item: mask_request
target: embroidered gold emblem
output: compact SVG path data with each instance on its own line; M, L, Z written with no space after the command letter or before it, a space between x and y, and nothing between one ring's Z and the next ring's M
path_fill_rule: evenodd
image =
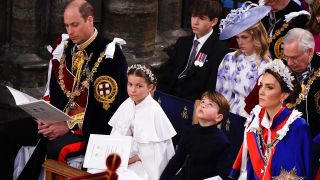
M320 89L316 94L315 92L314 99L316 105L317 113L319 113L320 115Z
M117 84L115 80L109 76L101 76L95 80L94 85L95 90L94 95L97 101L103 103L103 107L106 111L109 108L111 103L115 100L115 96L116 96L118 92L118 88Z
M188 110L187 106L184 106L183 111L181 113L181 117L184 119L188 119Z
M297 176L297 171L295 167L290 171L289 172L284 169L281 166L281 170L279 176L274 177L271 179L276 180L301 180L305 179L305 178Z
M282 47L283 49L282 45L283 35L282 37L278 37L280 38L275 42L274 47L274 51L276 58L281 59L282 57Z

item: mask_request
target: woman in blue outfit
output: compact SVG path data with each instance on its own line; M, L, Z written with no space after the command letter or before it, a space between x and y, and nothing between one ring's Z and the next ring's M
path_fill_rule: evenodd
M281 60L277 59L268 64L259 84L259 104L251 112L246 124L243 143L229 176L234 179L257 179L261 180L266 179L313 179L313 173L312 158L313 154L311 134L308 126L305 120L300 117L302 114L296 110L290 111L285 104L290 102L295 99L295 95L301 91L300 84L296 83L296 79L292 76L288 69Z

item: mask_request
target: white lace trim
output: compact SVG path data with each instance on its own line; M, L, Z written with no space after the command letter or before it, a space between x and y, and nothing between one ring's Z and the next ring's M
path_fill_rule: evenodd
M311 14L310 13L304 10L296 12L294 12L288 13L290 14L285 15L285 21L288 23L289 22L294 18L301 15L308 15L310 18Z
M290 125L298 118L301 117L302 113L296 110L293 110L288 119L286 123L281 129L277 131L278 136L277 139L282 140L286 135L289 130ZM255 116L252 122L248 128L246 128L246 132L252 132L256 133L259 127L260 122L259 118L259 114L262 108L258 105L256 105L254 109L252 111L249 118Z

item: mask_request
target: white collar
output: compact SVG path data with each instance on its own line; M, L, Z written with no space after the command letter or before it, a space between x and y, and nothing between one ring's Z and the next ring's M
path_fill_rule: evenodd
M256 58L257 54L255 53L252 54L247 56L248 55L243 54L245 60L253 62L257 59Z
M262 119L261 124L264 128L269 129L271 129L269 128L273 125L272 124L267 116L267 113L265 113L263 118Z
M290 115L287 121L283 127L279 130L277 132L278 136L279 135L277 139L282 140L282 138L286 135L289 130L290 125L298 118L302 115L302 113L296 110L293 110ZM256 133L259 127L259 114L262 108L258 105L256 105L254 109L252 111L249 118L251 118L252 119L254 115L254 118L251 123L246 129L245 132L251 131L255 133ZM262 118L265 119L265 117Z
M139 104L135 105L135 103L130 97L130 101L133 105L135 109L136 109L142 106L142 108L144 104L150 100L150 98L153 99L151 96L150 92Z
M197 38L195 34L194 39L195 40L196 40L201 44L199 45L203 45L207 40L213 32L213 29L211 29L211 31L205 35L198 39Z

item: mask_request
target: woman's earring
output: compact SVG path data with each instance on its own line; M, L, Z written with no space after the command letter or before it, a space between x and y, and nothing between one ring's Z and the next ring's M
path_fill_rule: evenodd
M280 103L283 104L284 100L283 102L283 99L280 99Z

